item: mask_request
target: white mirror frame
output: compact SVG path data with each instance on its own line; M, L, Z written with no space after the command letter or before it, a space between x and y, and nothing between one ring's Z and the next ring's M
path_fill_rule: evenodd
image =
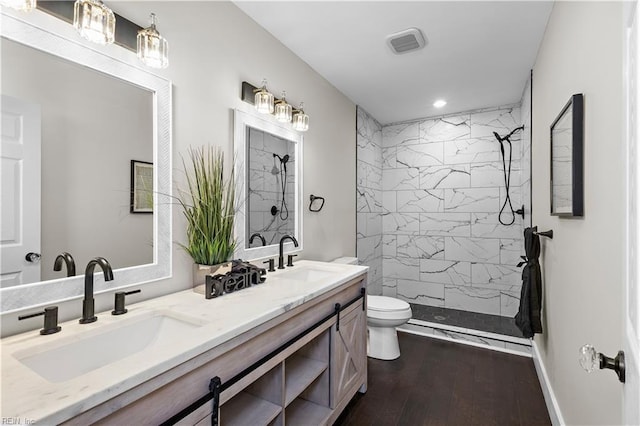
M237 259L242 259L247 261L279 255L279 248L278 244L261 247L246 248L247 186L248 177L247 172L248 157L247 136L247 127L258 129L295 143L295 177L296 187L294 204L295 208L294 222L295 236L299 244L298 248L288 239L284 244L284 250L288 253L303 251L303 232L302 219L303 215L302 192L303 184L302 180L303 146L303 137L299 133L277 121L272 116L246 112L235 108L234 121L234 139L236 196L238 201L238 206L234 224L237 247L233 257Z
M48 53L128 82L153 92L153 128L154 144L153 153L155 194L154 201L153 228L154 232L153 263L114 270L114 281L105 282L102 273L96 273L94 280L94 294L171 277L172 271L171 229L172 217L171 178L172 162L171 137L171 82L135 65L137 60L136 54L118 46L98 46L90 44L78 35L72 25L38 10L27 13L16 12L3 7L1 13L0 36ZM21 285L0 289L0 313L4 314L32 307L41 306L81 297L84 292L84 274L73 277ZM84 273L84 265L78 265L79 273Z

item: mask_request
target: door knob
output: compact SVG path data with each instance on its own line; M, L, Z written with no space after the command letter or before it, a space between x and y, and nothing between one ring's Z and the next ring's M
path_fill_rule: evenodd
M619 351L614 359L606 356L601 353L598 353L592 345L586 344L580 348L580 355L579 360L580 364L584 370L590 373L598 369L610 369L615 371L620 382L625 383L625 359L623 351Z
M38 263L40 261L41 255L38 253L30 252L25 256L25 260L28 262L34 263Z

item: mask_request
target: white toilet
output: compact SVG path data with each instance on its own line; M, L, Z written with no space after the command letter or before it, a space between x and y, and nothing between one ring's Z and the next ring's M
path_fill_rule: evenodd
M390 297L382 296L367 296L368 353L366 354L370 357L383 360L390 360L397 359L400 355L400 353L396 328L406 323L411 318L412 314L410 305L404 301Z
M400 354L396 327L403 325L411 318L412 314L410 305L404 301L390 297L382 296L371 296L367 295L367 318L368 332L367 355L370 357L383 360L393 360L398 358ZM345 257L334 260L335 263L352 264L358 264L358 259L354 257Z

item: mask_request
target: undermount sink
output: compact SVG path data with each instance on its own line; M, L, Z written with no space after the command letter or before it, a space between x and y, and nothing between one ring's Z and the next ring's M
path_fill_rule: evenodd
M105 326L103 330L88 331L82 335L64 342L58 342L52 345L43 345L24 352L19 352L14 355L20 362L48 381L53 382L62 382L75 378L104 366L121 360L140 351L152 349L170 343L174 343L186 333L204 325L200 321L175 315L165 312L156 312L150 315L145 315L127 320L115 327Z
M326 265L321 266L311 265L304 265L297 267L295 266L281 273L280 278L290 280L304 281L309 282L322 280L333 276L336 272L340 272L342 270Z

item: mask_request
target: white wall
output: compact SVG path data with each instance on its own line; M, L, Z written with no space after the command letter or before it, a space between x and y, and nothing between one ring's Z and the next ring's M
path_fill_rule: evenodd
M304 249L301 258L323 260L355 255L356 216L355 201L356 160L355 155L356 109L354 104L300 59L231 3L226 2L116 2L112 5L117 12L140 25L147 25L149 13L153 11L159 19L158 29L170 42L170 67L157 72L173 82L173 146L174 180L179 180L179 166L189 147L207 144L222 147L228 160L233 156L233 109L248 105L240 100L242 80L258 85L264 77L268 78L270 91L277 94L287 90L287 99L293 102L305 101L305 112L310 115L310 130L304 134L304 148L303 201L312 193L326 198L325 208L319 213L310 213L304 204ZM192 287L192 260L175 244L173 253L172 278L136 287L144 289L142 294L130 296L130 303ZM38 326L37 320L29 324L17 323L12 316L2 318L2 334L6 335ZM173 241L184 243L186 225L181 212L176 208L173 213ZM80 299L59 304L61 321L80 317ZM113 294L96 297L96 311L112 310Z
M40 105L42 137L41 146L42 170L41 179L41 280L49 280L64 277L67 269L57 272L53 271L54 258L63 251L71 253L76 263L77 274L83 274L85 265L94 257L101 256L109 260L114 269L144 264L153 263L153 227L152 214L130 214L130 160L153 161L153 137L152 94L145 90L15 42L2 40L2 93Z
M554 229L554 240L543 240L542 260L544 284L543 311L544 334L536 336L535 341L541 351L541 360L548 374L566 424L619 424L621 420L621 385L613 372L585 373L578 364L578 350L584 343L590 343L603 353L613 355L621 348L624 223L624 179L622 91L622 8L620 2L556 2L535 65L533 75L533 138L532 147L533 169L533 223L543 230ZM584 218L562 219L550 216L549 180L550 176L549 126L571 95L583 92L585 101Z

